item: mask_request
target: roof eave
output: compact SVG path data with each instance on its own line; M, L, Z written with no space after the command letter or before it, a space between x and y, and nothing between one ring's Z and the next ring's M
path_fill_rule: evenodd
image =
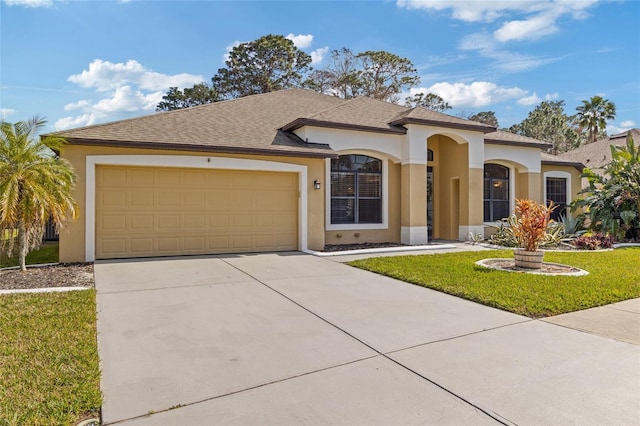
M578 171L582 172L586 167L585 165L579 162L556 161L551 160L542 160L541 163L542 165L563 166L568 166L576 168Z
M418 119L416 118L406 117L389 123L389 125L394 126L401 126L407 124L414 124L429 125L454 129L465 130L480 131L484 133L489 133L493 132L497 130L497 128L490 126L470 124L444 122L436 120Z
M301 128L305 126L328 128L346 130L360 131L369 132L391 134L399 135L402 134L406 134L406 128L398 127L383 128L342 123L317 120L304 118L300 118L293 121L280 128L279 130L290 132Z
M501 145L516 146L530 147L542 149L546 149L552 147L552 144L544 142L539 143L529 142L511 141L497 140L489 139L485 139L485 144Z
M175 151L209 152L213 153L244 154L282 156L284 155L293 157L316 158L338 158L338 154L332 149L328 148L326 153L322 152L311 152L270 149L217 146L185 144L178 144L151 142L142 142L95 139L67 138L68 143L73 145L97 146L131 148L154 149L163 149Z

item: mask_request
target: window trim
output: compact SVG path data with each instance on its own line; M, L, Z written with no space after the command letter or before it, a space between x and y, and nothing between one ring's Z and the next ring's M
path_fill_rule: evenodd
M573 200L571 191L572 185L571 174L568 172L555 170L553 171L548 171L543 173L543 198L545 205L547 202L547 178L562 178L566 179L566 202L567 208Z
M500 161L491 160L484 163L482 168L483 174L483 185L484 183L484 166L488 164L495 164L507 168L509 173L508 181L509 187L509 217L515 210L515 167ZM489 226L495 225L500 222L500 220L494 221L484 221L484 212L483 215L483 224ZM484 194L483 192L482 207L484 211Z
M350 150L337 153L341 156L346 155L365 155L380 160L382 164L381 177L381 207L382 223L348 224L331 224L331 159L325 159L325 181L327 182L325 185L325 231L353 230L380 230L389 228L388 221L388 173L389 169L388 165L389 161L386 157L379 154L363 151Z

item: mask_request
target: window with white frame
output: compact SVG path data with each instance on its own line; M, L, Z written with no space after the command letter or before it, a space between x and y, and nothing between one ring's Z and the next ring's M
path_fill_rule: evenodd
M484 222L491 222L500 220L509 216L510 212L509 183L509 168L501 165L488 163L484 165L484 188L483 192L484 206Z
M382 224L382 161L376 158L364 155L350 154L331 160L331 224Z
M552 201L557 207L555 209L551 214L551 220L559 221L561 216L566 216L567 206L567 179L560 177L546 177L546 200L547 204Z

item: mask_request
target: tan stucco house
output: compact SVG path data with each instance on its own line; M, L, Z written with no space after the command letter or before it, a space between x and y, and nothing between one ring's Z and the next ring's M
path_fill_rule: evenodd
M470 233L485 233L485 227L513 212L515 198L552 199L561 204L569 203L580 188L580 164L569 159L541 156L549 146L546 142L498 131L491 126L419 108L409 108L368 98L345 100L302 89L292 89L60 132L69 142L60 153L74 165L79 179L74 193L80 208L80 219L60 234L60 260L66 262L113 258L296 250L307 251L322 250L325 245L367 242L394 242L414 245L427 243L432 239L465 240Z

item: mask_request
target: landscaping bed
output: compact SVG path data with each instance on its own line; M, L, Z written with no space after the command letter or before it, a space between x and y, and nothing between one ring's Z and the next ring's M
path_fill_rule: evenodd
M0 270L0 290L15 289L28 289L58 287L94 287L93 263L83 263L81 264L65 264L37 267L28 267L26 272L22 272L18 269L8 269Z

